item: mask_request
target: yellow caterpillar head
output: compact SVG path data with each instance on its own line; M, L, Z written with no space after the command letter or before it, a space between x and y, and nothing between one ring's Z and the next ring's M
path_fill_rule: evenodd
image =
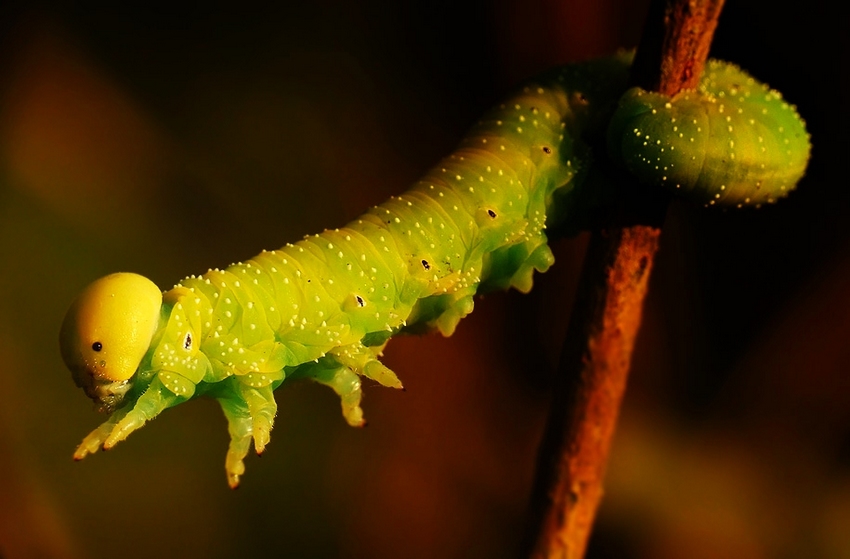
M66 314L60 333L60 347L63 360L72 373L75 383L106 412L115 409L132 386L130 381L149 347L159 322L162 295L158 287L147 278L133 273L115 273L96 280L79 295Z

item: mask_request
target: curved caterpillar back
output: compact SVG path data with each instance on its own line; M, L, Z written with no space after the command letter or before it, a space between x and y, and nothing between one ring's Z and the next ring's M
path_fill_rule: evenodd
M555 197L555 193L577 193L594 161L591 146L607 132L611 149L644 181L673 184L697 198L720 204L770 201L793 186L808 158L808 138L797 114L770 91L730 65L712 64L699 92L670 99L630 89L624 96L631 56L623 55L559 68L531 82L481 119L453 152L407 192L373 208L347 226L323 232L231 266L184 279L161 297L152 282L134 274L114 274L97 281L71 306L62 329L62 354L76 381L111 417L78 446L76 458L113 446L166 409L204 393L218 400L228 421L231 440L225 463L230 486L237 486L251 443L259 454L269 441L277 406L272 392L287 379L308 378L331 387L340 397L344 416L351 425L363 425L361 376L389 387L401 388L400 380L379 359L384 345L396 332L437 329L447 336L473 308L473 296L485 289L513 287L528 292L535 271L545 272L554 261L545 232L554 214L570 217L589 209L576 202L593 197Z
M609 127L609 149L613 157L621 160L630 172L643 182L661 185L687 198L708 205L741 206L775 202L788 194L804 174L810 154L810 141L804 123L794 107L783 100L781 94L760 83L733 64L710 59L697 91L683 92L672 98L634 88L624 94Z

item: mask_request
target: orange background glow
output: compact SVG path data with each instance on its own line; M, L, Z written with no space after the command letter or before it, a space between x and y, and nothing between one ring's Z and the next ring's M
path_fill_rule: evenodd
M183 3L158 13L146 8L4 7L0 14L0 558L15 559L290 557L294 558L516 558L548 396L585 245L585 237L553 241L557 263L528 296L499 292L483 297L453 337L400 337L389 344L385 360L406 384L404 394L368 384L363 404L369 424L364 430L346 427L330 389L307 383L286 384L276 392L280 409L271 443L262 459L250 456L241 488L229 491L223 470L228 430L215 402L203 399L173 408L110 452L72 463L74 445L102 421L60 362L57 337L62 318L74 295L96 277L117 271L142 272L163 287L352 219L369 206L400 192L453 147L475 118L518 82L546 68L637 45L646 5L628 0L456 2L333 1L283 4L274 11ZM848 557L850 547L850 194L834 167L847 159L846 98L838 98L842 74L832 16L818 0L784 13L772 3L728 0L713 50L781 91L808 121L815 150L808 175L791 198L759 211L711 212L674 202L667 217L597 526L587 559L742 559Z

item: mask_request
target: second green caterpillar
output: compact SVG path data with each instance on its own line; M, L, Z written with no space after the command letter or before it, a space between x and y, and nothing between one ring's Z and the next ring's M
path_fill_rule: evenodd
M450 336L461 318L472 312L474 295L485 289L513 288L529 291L534 271L545 272L554 261L545 233L558 195L558 216L571 216L583 210L572 197L591 167L592 144L605 138L608 122L626 88L630 57L623 55L560 68L531 82L476 124L453 154L442 161L407 192L373 208L353 222L220 270L186 278L164 293L142 276L123 273L101 278L86 289L73 304L61 329L61 352L76 381L110 418L85 438L75 453L75 459L114 445L166 409L202 394L217 399L228 421L231 440L226 459L228 482L235 487L244 471L243 461L252 443L259 454L268 442L276 411L273 391L287 379L309 378L331 387L341 398L344 418L352 425L362 425L360 376L400 389L398 377L378 360L385 343L398 332L435 329ZM711 135L709 125L728 129L728 120L710 107L734 85L737 96L748 76L733 66L713 64L704 78L701 105L679 107L676 100L646 101L641 95L626 95L609 132L609 150L647 182L665 183L675 170L677 183L698 197L734 204L765 202L788 192L802 175L808 156L808 137L797 113L763 85L753 81L740 101L728 99L725 107L765 131L743 136L736 161L719 163L712 159L711 143L729 143L728 133ZM669 140L685 159L668 158L663 148ZM683 121L688 139L668 125ZM794 157L776 153L774 145L788 146ZM640 120L655 113L648 126ZM745 183L759 184L745 193ZM762 150L765 136L772 149Z

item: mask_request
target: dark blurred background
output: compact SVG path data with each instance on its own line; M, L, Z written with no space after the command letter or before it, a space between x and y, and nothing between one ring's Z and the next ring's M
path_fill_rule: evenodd
M223 468L227 429L215 402L200 400L172 409L107 454L72 463L74 445L103 420L73 383L58 357L57 335L63 314L76 293L94 278L118 270L141 272L167 288L178 280L343 223L411 183L452 148L475 118L521 80L554 65L606 54L638 43L646 3L626 0L455 2L285 2L272 9L196 2L156 10L138 3L103 10L74 3L5 3L0 10L0 479L0 558L282 557L289 558L517 558L538 441L586 238L554 241L558 262L529 295L497 293L483 297L452 339L437 335L394 339L385 360L405 382L405 394L368 385L364 402L369 428L349 429L330 390L310 383L286 385L277 391L280 410L271 445L261 460L251 456L239 491L227 489ZM588 557L636 559L850 557L850 257L847 178L835 170L847 156L845 63L839 17L818 0L784 10L767 1L728 0L712 50L782 91L808 121L815 149L808 174L791 198L758 211L720 212L674 203L668 214L608 477L607 492Z

